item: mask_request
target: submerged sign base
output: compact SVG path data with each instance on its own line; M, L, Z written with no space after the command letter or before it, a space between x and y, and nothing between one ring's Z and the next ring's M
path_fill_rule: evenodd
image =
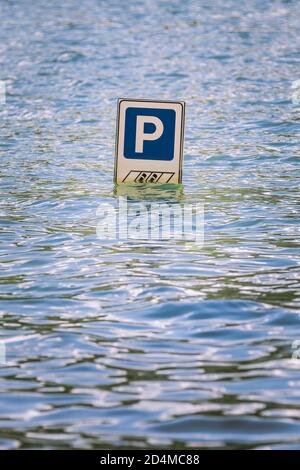
M118 183L169 183L176 184L182 182L183 143L185 102L120 99L118 103L117 133L116 140L116 155L114 181Z

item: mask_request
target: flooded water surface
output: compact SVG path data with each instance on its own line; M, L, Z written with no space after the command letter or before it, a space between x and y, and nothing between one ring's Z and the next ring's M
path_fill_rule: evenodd
M300 448L300 358L300 274L299 209L300 65L300 7L298 1L162 1L26 1L2 0L0 7L0 79L7 89L0 102L0 243L1 364L0 371L0 447L5 448L260 448ZM205 208L204 245L188 240L103 240L96 233L101 207L117 204L118 192L113 183L116 100L120 97L186 101L185 157L182 188L150 188L122 189L132 201L203 203Z

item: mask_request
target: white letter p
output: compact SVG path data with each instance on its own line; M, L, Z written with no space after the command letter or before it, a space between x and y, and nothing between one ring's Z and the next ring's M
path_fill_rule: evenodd
M164 128L162 121L158 118L154 116L150 116L138 115L136 123L136 132L135 153L143 153L143 149L144 141L147 140L151 141L156 140L160 138L163 132ZM145 123L150 123L155 125L155 131L152 133L145 133L144 131Z

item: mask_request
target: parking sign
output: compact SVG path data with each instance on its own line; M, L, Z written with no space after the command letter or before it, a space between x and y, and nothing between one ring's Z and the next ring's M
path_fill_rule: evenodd
M182 177L184 120L185 102L119 99L118 107L115 172L114 179L116 183L181 183Z

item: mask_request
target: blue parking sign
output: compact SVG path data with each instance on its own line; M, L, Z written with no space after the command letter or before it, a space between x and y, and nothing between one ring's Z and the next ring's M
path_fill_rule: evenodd
M175 111L171 109L139 108L128 107L126 111L125 122L124 157L130 159L158 160L171 161L174 157L175 125L176 115Z
M180 183L182 175L184 108L184 102L133 100L119 99L118 114L115 174L115 182L138 183Z

